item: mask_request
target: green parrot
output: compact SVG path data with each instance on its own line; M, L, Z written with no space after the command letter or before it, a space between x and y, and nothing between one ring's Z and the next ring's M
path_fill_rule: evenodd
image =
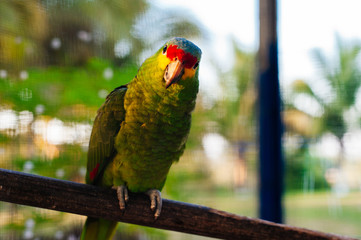
M155 218L159 217L162 205L161 191L165 183L167 175L172 164L177 161L183 153L191 124L191 113L194 109L199 85L198 76L201 51L195 44L183 38L174 38L162 46L155 54L144 61L133 80L128 83L113 90L107 97L105 102L98 111L94 123L89 144L87 168L86 183L101 186L111 187L116 190L121 211L125 209L126 203L129 199L128 190L137 193L146 193L150 198L150 207L154 213ZM92 218L88 217L85 223L81 238L87 240L95 239L99 240L112 239L117 223L109 220Z

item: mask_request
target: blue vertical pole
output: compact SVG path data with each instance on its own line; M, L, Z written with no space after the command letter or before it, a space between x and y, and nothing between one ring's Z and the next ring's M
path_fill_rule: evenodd
M282 142L281 103L278 73L278 54L277 31L277 9L276 0L259 0L260 37L259 54L258 90L259 92L259 188L259 210L260 218L266 220L281 223L283 222L282 202L283 188L283 171Z

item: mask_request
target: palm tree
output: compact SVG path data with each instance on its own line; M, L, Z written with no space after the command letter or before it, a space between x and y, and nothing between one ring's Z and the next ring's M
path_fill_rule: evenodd
M314 58L319 67L321 76L325 81L331 91L329 97L325 98L309 84L302 80L298 80L293 83L293 90L297 96L297 94L305 94L319 104L322 109L321 115L318 120L319 124L318 133L321 134L328 132L333 134L338 140L340 147L340 153L337 162L337 166L340 167L344 161L344 147L343 138L347 130L347 119L344 117L346 112L355 105L358 90L360 89L361 83L361 71L358 58L361 51L361 46L359 43L347 44L337 36L336 40L337 46L337 55L335 59L328 59L320 49L314 49L313 54Z

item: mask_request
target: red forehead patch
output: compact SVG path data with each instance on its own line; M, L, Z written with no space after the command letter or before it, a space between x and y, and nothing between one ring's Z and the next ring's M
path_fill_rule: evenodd
M191 54L187 52L184 52L184 50L180 49L179 50L177 45L170 45L167 49L167 57L172 60L176 58L176 57L182 62L184 62L186 68L190 68L194 66L195 63L196 65L197 59L197 58Z

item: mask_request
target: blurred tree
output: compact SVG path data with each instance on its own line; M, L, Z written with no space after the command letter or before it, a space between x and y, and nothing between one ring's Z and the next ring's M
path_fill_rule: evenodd
M48 21L46 13L43 9L39 1L35 0L30 0L26 1L20 0L13 0L11 1L0 1L0 69L18 70L23 68L29 63L39 63L42 55L42 52L37 43L44 40L47 34L48 28Z
M49 18L49 29L48 36L42 44L45 50L47 57L47 63L55 65L83 65L87 62L89 58L96 56L105 59L114 59L114 54L115 44L122 39L127 39L133 44L133 39L129 40L131 30L137 17L145 12L148 4L144 0L126 1L119 2L114 0L104 1L91 1L81 0L79 1L70 1L66 4L62 1L42 1L47 11Z
M118 64L138 61L141 54L146 49L155 47L152 43L157 43L156 49L164 39L180 35L187 36L200 36L200 31L191 15L189 18L179 17L178 11L161 11L144 0L126 1L118 1L114 0L102 1L91 1L82 0L64 4L57 1L43 1L48 11L50 28L47 39L42 44L46 50L47 58L49 64L56 64L77 65L86 63L90 57L98 57L104 59L115 60ZM149 32L153 36L148 36Z
M233 40L234 58L234 65L230 72L220 79L224 79L222 85L224 94L223 98L215 105L220 110L215 112L222 112L225 113L214 117L216 117L220 127L220 133L235 142L242 141L253 141L256 133L254 120L256 116L255 105L256 101L255 60L255 54L252 52L244 52Z
M337 46L337 56L335 60L330 60L318 49L314 50L313 53L314 58L319 67L321 75L326 82L331 91L326 99L321 92L316 90L313 86L302 80L298 80L293 83L293 90L296 95L303 94L315 101L323 110L319 113L320 117L316 118L318 122L318 134L329 132L337 137L341 149L338 159L337 166L340 167L344 160L344 150L343 137L347 130L347 124L346 113L355 103L358 91L361 85L361 72L358 59L361 49L361 45L357 43L349 45L344 42L338 37L336 38Z

